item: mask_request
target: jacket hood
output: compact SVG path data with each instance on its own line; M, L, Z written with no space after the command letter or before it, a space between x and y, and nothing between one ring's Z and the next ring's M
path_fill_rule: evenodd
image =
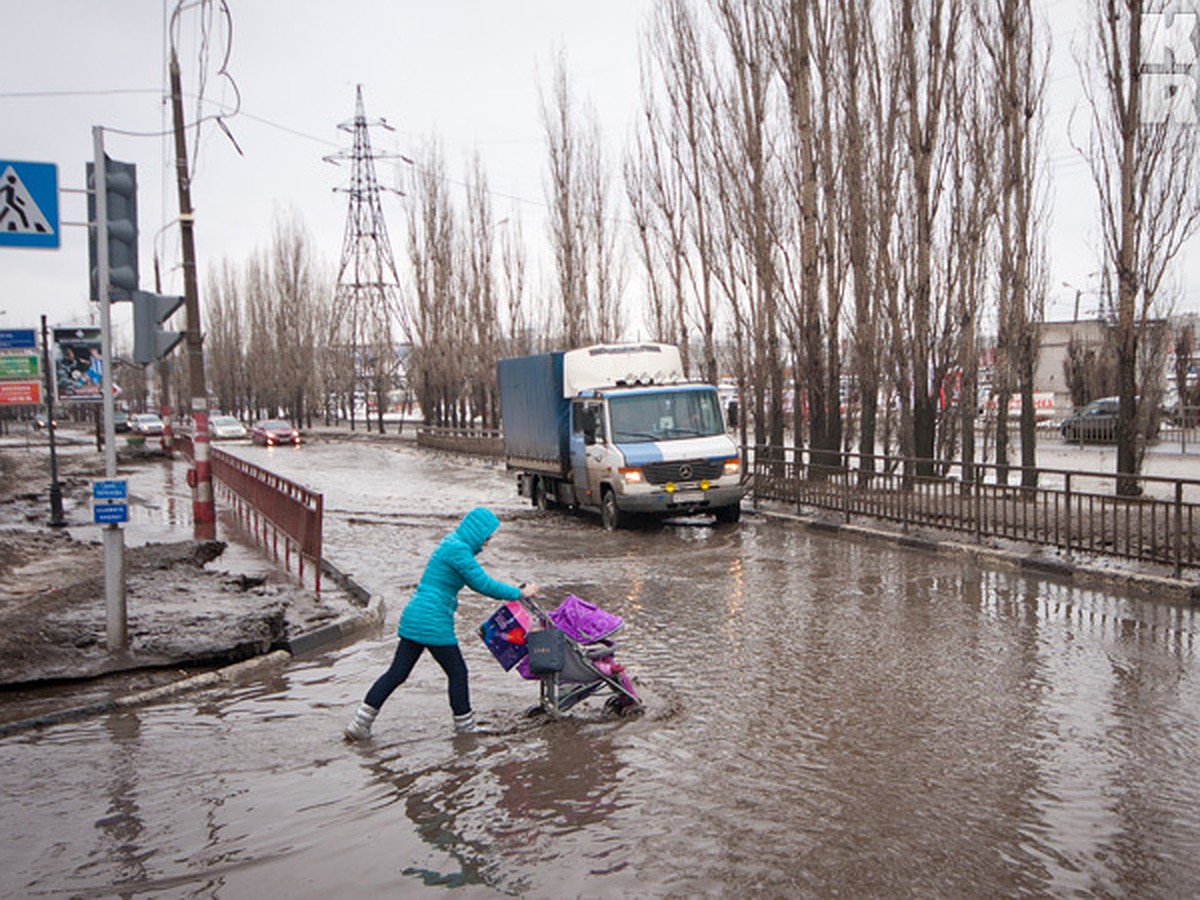
M471 550L473 554L477 554L482 548L484 541L498 529L500 523L495 514L485 507L476 507L465 515L458 526L455 533L464 541Z

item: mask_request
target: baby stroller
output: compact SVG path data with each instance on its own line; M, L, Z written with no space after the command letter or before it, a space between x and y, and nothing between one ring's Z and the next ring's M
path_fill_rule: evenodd
M531 599L515 601L501 607L479 630L485 642L507 670L515 666L522 678L540 682L540 703L531 713L544 713L556 717L605 688L612 693L606 702L606 710L621 715L640 709L642 703L624 667L615 661L615 646L611 638L624 624L622 619L572 594L567 596L557 608L547 613ZM535 620L539 627L530 627Z

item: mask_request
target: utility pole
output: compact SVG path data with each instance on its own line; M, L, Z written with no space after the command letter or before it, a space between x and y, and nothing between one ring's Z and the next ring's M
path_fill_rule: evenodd
M394 131L383 119L369 122L365 115L361 84L356 90L356 110L354 119L337 127L353 134L353 148L348 156L344 150L323 159L335 163L340 159L350 159L352 163L350 187L344 189L349 195L348 214L335 294L335 311L339 341L347 341L352 375L351 384L350 425L353 431L355 423L355 407L361 378L363 395L374 393L377 403L376 413L382 433L384 405L398 367L392 323L399 312L399 282L380 199L380 188L375 174L374 159L399 158L411 164L411 160L401 155L376 153L371 149L369 129L373 124ZM369 416L365 426L370 431Z
M180 70L177 55L172 47L169 71L170 77L184 278L184 292L186 316L186 341L189 365L189 379L193 428L193 466L187 479L193 490L193 513L194 535L197 540L214 539L217 535L208 428L208 404L203 355L193 227L194 219L190 197L190 176L188 168Z
M101 318L102 372L101 385L105 427L105 471L107 479L115 479L117 473L115 439L112 428L113 404L111 333L108 184L108 168L102 127L96 125L93 129L94 167L95 238L98 275L97 293ZM102 528L106 608L106 646L111 651L124 650L128 645L127 634L124 534L118 523L107 523Z

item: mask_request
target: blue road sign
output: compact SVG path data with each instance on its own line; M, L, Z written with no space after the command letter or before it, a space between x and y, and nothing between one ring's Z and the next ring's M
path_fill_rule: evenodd
M97 500L124 500L127 496L127 482L123 480L95 480L93 484L93 498Z
M60 245L57 166L52 163L0 160L0 246L57 249Z
M94 524L110 524L128 522L128 505L123 503L103 503L93 505Z
M36 347L35 332L31 329L10 329L8 330L0 330L0 349L32 349Z

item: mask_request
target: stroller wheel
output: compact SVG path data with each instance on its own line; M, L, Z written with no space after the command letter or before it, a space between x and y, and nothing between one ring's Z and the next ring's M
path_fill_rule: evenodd
M607 699L604 705L605 712L616 717L623 717L630 714L639 708L636 704L632 703L628 698L620 695L615 695Z
M528 708L525 713L525 717L531 719L543 716L546 712L544 708L540 704Z

